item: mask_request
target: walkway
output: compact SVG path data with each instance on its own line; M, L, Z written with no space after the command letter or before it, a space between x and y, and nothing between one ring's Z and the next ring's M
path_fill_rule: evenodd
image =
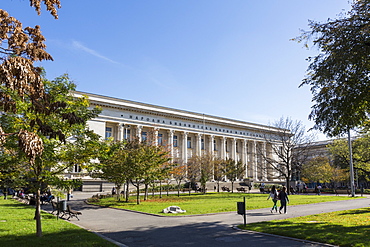
M195 246L207 247L221 246L236 247L247 246L266 247L271 246L275 247L284 246L329 246L323 244L303 242L287 238L279 237L252 232L238 230L234 227L239 224L243 224L243 217L234 213L227 213L202 216L161 217L108 208L103 208L83 203L85 199L96 193L90 193L76 192L73 199L69 203L73 209L81 211L80 222L73 218L71 222L84 228L101 235L114 241L122 246L135 247L152 247ZM264 209L252 210L247 213L247 223L274 220L335 211L367 207L370 207L370 198L345 201L296 206L288 206L288 214L271 214L269 209Z

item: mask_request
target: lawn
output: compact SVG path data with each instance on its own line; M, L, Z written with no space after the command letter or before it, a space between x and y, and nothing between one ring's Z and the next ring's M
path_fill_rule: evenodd
M55 216L48 213L42 212L42 219L43 237L36 237L36 223L33 217L34 217L35 209L31 206L24 204L12 199L4 200L1 197L0 202L1 215L0 216L0 246L14 247L23 246L80 246L117 246L94 234L64 220L57 220Z
M255 223L247 224L245 228L242 224L239 228L261 232L292 237L336 245L343 246L354 246L358 247L363 246L370 246L370 208L362 208L364 209L359 209L320 214L294 218L283 220L277 220L266 222Z
M179 198L176 194L163 195L161 199L158 195L152 196L151 195L147 201L141 201L140 205L137 204L134 196L130 197L130 202L119 201L115 198L111 197L103 198L98 201L92 202L91 203L103 206L118 208L137 211L160 215L174 216L176 214L164 214L160 211L169 206L178 206L187 211L180 215L190 215L216 213L236 211L236 202L243 201L243 197L246 197L247 210L263 208L268 208L272 206L272 201L267 199L268 195L266 194L229 193L212 193L202 194L198 194L181 194ZM296 205L318 203L322 202L343 200L354 199L350 197L338 196L326 196L304 195L291 195L289 205Z

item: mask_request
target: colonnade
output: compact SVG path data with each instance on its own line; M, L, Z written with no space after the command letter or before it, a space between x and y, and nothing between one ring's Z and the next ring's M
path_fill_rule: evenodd
M250 178L256 181L267 181L269 178L266 167L267 165L262 156L267 156L269 152L266 143L263 139L249 139L241 137L237 137L210 133L189 131L178 129L169 129L158 127L121 123L110 123L109 126L113 127L116 131L114 138L118 140L122 140L126 139L131 140L135 138L142 140L144 132L154 145L164 145L168 147L173 162L186 164L191 157L195 155L200 156L206 152L216 157L223 159L230 158L236 161L241 161L245 166L245 178ZM160 133L162 138L161 143L158 143Z

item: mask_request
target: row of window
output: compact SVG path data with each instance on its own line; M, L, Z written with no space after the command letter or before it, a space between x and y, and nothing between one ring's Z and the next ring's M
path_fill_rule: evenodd
M113 131L112 127L106 127L105 137L106 139L112 137L113 137ZM179 136L175 135L173 137L173 147L178 147L178 137ZM163 145L163 134L159 133L158 136L158 145ZM130 139L130 130L128 129L126 129L124 133L124 139ZM148 134L147 132L142 132L141 135L141 140L146 142ZM187 137L187 148L192 148L192 139L191 137ZM217 151L217 142L215 139L213 142L213 147L214 151ZM205 148L204 140L202 137L201 142L201 149L204 150ZM226 151L229 152L227 141L226 142ZM238 143L236 143L236 152L238 152Z

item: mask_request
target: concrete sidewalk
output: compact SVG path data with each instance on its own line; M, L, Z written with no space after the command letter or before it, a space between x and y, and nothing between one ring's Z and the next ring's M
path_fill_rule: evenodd
M284 246L330 246L323 244L306 242L298 240L253 232L237 230L235 226L239 224L243 224L243 217L235 212L209 215L195 216L162 217L108 208L103 208L86 204L84 200L97 193L91 193L75 192L74 197L69 203L73 209L81 211L80 222L73 218L71 222L114 241L121 246L137 247L150 246L160 247L181 246L200 246L205 247L212 246L223 246L234 247L249 246L266 247L271 246L275 247ZM266 221L335 211L367 207L370 207L370 198L343 201L295 206L288 206L288 214L274 214L270 213L270 209L264 209L252 210L247 212L247 223Z

